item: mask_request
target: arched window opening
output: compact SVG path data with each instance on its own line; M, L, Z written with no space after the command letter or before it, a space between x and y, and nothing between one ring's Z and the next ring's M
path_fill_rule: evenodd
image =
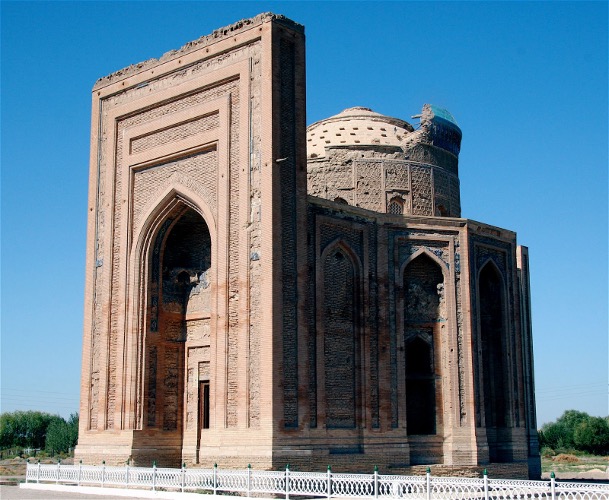
M441 325L446 319L444 292L444 278L440 266L426 254L421 254L406 266L404 277L404 325L406 398L406 426L409 435L425 435L436 434L440 424L442 401L441 387L436 385L436 380L440 375L434 359L434 346L439 339Z
M395 215L402 215L404 211L404 204L403 200L399 197L393 197L388 204L387 209L387 213Z
M407 429L409 435L427 435L436 433L436 422L435 375L433 355L433 349L431 345L419 337L417 337L406 345L406 384L407 406Z
M324 363L326 428L355 428L357 417L357 386L356 373L359 363L355 362L358 354L357 335L357 308L358 310L356 268L348 254L339 248L328 254L323 264L323 299Z
M444 205L440 204L436 206L436 216L440 216L445 217L449 215L448 212L447 208Z
M350 204L344 198L340 197L336 197L335 199L334 197L334 202L345 205L346 205Z
M482 350L482 356L485 421L487 427L505 427L509 421L508 411L510 402L509 394L505 336L505 310L503 284L501 277L496 267L489 263L481 270L479 279L480 327Z

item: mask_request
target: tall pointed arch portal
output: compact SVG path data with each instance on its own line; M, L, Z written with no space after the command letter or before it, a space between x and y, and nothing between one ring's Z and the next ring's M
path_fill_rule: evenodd
M489 261L482 268L479 275L479 300L480 314L479 318L480 328L482 371L483 405L490 460L494 462L508 462L512 460L511 440L510 429L513 425L510 410L513 405L511 396L510 379L510 358L508 332L506 321L506 297L504 281L500 271L493 262Z
M209 428L211 397L210 342L213 287L212 282L212 244L210 231L205 219L193 208L180 200L173 200L172 206L149 239L147 255L143 260L143 269L145 297L141 302L145 309L142 327L143 341L140 409L140 430L145 437L155 436L156 455L164 464L180 466L184 448L200 447L201 428Z

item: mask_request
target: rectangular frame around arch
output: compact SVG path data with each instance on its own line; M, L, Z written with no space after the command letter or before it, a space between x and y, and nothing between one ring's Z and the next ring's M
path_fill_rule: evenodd
M103 115L103 123L111 129L99 155L107 160L104 179L97 179L106 186L114 186L118 168L123 179L121 193L111 189L108 205L114 207L116 203L127 203L129 208L122 211L118 246L129 250L121 255L118 284L115 294L125 299L117 310L112 309L113 270L111 265L105 266L103 282L107 288L106 306L110 312L101 335L109 346L112 315L117 315L117 324L122 326L123 335L118 334L116 351L125 353L120 363L116 359L115 392L123 396L116 398L121 404L113 409L114 419L111 426L116 429L132 429L135 425L136 390L132 382L137 379L134 371L137 364L136 325L127 318L133 318L137 301L133 298L137 291L137 284L130 282L136 263L127 261L133 241L132 213L133 209L132 184L135 172L215 145L218 151L218 200L215 250L217 258L218 286L216 317L226 318L228 290L228 244L221 249L218 242L227 242L229 233L230 169L239 167L230 165L230 96L226 95L203 104L128 129L123 137L127 143L133 138L165 129L215 112L220 116L220 126L216 129L140 153L132 154L128 151L121 163L116 155L118 127L121 120L129 116L232 80L238 80L240 97L240 117L249 117L248 105L250 98L250 61L246 59L177 85L115 107ZM108 263L113 262L115 225L111 223L106 225L102 254ZM100 378L99 394L108 394L110 354L108 350L101 361L100 373L108 374ZM99 401L98 430L110 427L108 420L109 402ZM212 336L225 343L227 324L212 322ZM249 135L249 119L240 119L239 136L246 139ZM225 420L226 394L219 394L218 408L221 409L220 422ZM218 375L226 379L227 360L219 358ZM240 148L240 165L247 165L249 160L247 146ZM240 224L249 211L240 201ZM240 176L245 184L244 191L249 192L249 176ZM223 346L211 347L217 352L226 352ZM223 379L218 386L227 387Z
M446 371L443 375L444 380L440 386L448 388L449 392L443 399L442 418L442 435L449 431L450 427L456 427L460 425L460 412L463 382L460 378L459 364L463 362L460 358L457 337L457 303L455 281L455 247L454 240L460 233L442 235L437 233L425 234L396 235L393 248L393 256L394 284L401 286L403 278L399 273L405 261L400 255L400 249L409 244L417 244L422 246L426 243L439 244L446 249L448 266L443 270L445 277L445 289L448 323L446 348L441 342L438 346L441 354L440 361L446 364ZM395 372L395 379L397 394L406 394L405 379L399 374L404 373L405 360L404 356L404 296L396 297L394 293L395 309L395 324L396 338L395 343L397 366L392 368ZM398 396L397 407L397 420L399 428L405 427L406 417L406 407L405 399L400 404Z

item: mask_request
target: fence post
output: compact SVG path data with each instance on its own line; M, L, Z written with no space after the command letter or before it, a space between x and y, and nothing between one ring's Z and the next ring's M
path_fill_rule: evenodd
M327 467L327 498L330 498L331 496L331 467L329 464Z
M555 473L552 471L550 475L551 492L551 496L552 500L556 500L555 480Z
M83 459L79 460L79 464L78 477L77 485L80 486L82 473L82 460Z
M374 467L374 498L378 498L378 467L376 464Z
M488 479L488 474L487 469L484 469L483 471L484 491L484 496L485 500L489 500L489 496Z
M217 493L217 463L214 464L213 475L213 490L215 496Z
M251 496L251 464L248 464L247 469L247 497L250 498Z
M129 460L127 460L126 465L126 472L125 483L128 488L129 484Z
M186 464L184 461L182 465L181 478L181 490L182 494L184 492L185 484L185 474Z
M103 460L102 463L102 473L101 482L101 486L103 489L105 482L105 460Z
M427 500L431 500L431 471L430 467L427 467L426 472L426 496Z
M27 484L28 480L28 474L30 467L30 460L29 457L26 461L26 476L25 481Z
M57 465L57 469L56 484L60 483L59 482L60 476L60 459L58 459Z
M156 491L156 476L157 472L156 467L156 461L153 461L153 485L152 490L155 491Z
M41 468L40 459L38 459L37 468L37 475L36 482L39 483L40 481L40 470Z
M289 474L290 470L289 468L289 464L286 464L285 475L285 499L288 500L289 500Z

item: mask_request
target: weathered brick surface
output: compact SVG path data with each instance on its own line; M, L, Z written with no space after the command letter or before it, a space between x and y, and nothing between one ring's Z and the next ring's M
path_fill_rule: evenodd
M383 116L366 108L357 107L348 109L330 118L318 122L310 126L307 134L309 162L308 171L308 190L310 194L332 200L341 200L348 204L378 212L395 213L390 201L401 204L403 214L460 217L460 199L458 175L458 153L460 145L460 132L452 131L453 136L437 123L431 107L426 105L421 116L421 128L415 132L412 126L401 120Z
M288 462L294 470L322 470L329 463L335 471L371 472L376 464L382 473L422 474L428 464L436 475L478 475L485 466L493 477L539 474L534 408L527 254L509 231L460 218L458 163L461 132L447 112L425 104L417 131L407 122L355 107L305 129L303 27L268 13L220 30L160 59L133 66L99 81L94 88L86 296L80 437L76 455L87 463L180 465L231 468L282 469Z

